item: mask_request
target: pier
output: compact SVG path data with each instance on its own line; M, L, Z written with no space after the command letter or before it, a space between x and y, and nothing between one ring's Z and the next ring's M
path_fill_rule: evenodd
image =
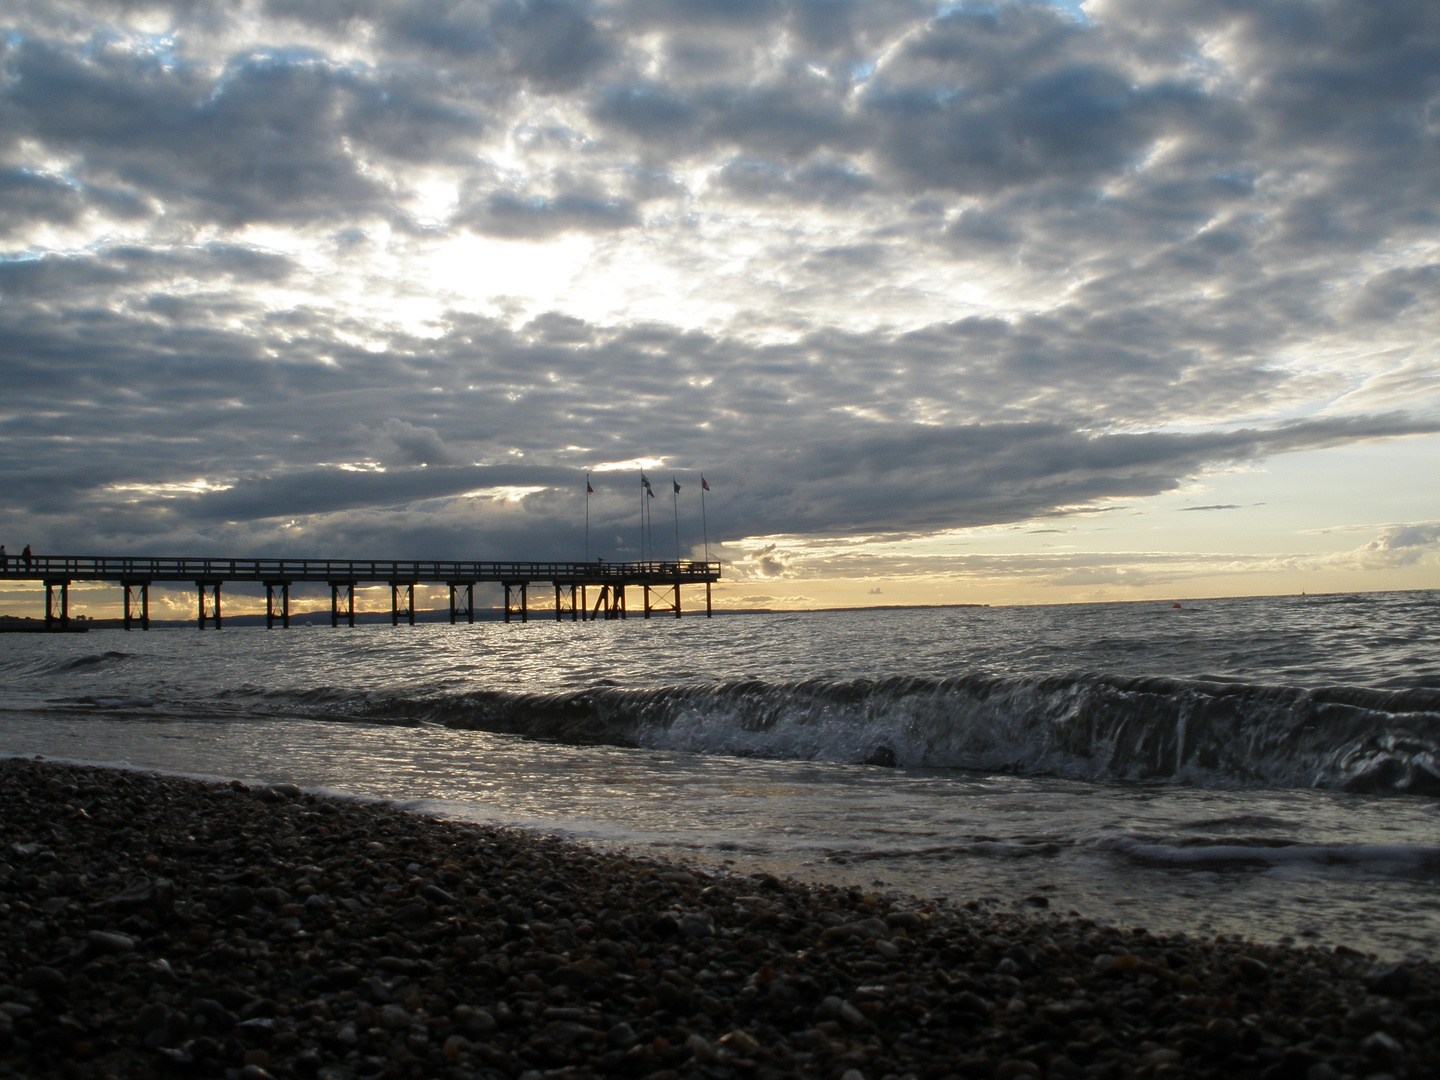
M149 591L152 584L190 584L197 590L197 627L222 626L222 586L229 583L263 584L266 590L266 628L290 626L290 586L303 582L330 586L332 626L355 626L355 590L362 584L389 584L392 625L415 622L415 586L422 584L448 585L450 622L474 623L474 586L491 582L503 587L504 621L529 622L529 591L536 585L553 587L555 620L627 619L627 589L639 590L643 617L670 613L681 618L681 585L705 585L705 617L712 616L711 585L720 579L720 563L690 560L630 562L536 562L171 558L33 556L27 560L11 555L0 571L0 581L38 581L45 585L45 623L65 630L69 624L69 586L75 582L108 582L123 589L125 629L150 629Z

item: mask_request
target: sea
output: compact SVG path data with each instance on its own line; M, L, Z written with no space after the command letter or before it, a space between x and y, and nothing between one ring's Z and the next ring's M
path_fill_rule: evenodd
M1365 951L1383 958L1440 957L1440 591L1025 607L969 607L742 614L626 621L330 626L11 634L0 637L0 753L264 783L285 781L338 797L388 800L438 816L502 824L685 862L718 873L768 873L1047 919L1078 915L1114 925Z

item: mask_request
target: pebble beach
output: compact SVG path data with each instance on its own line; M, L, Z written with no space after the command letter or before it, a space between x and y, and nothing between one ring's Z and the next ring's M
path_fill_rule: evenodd
M1423 1077L1440 1074L1440 975L1422 959L1386 964L1343 946L1300 948L1151 932L1039 909L996 912L959 896L942 903L656 861L521 831L434 820L392 806L318 796L289 785L256 787L11 758L0 763L0 1075L87 1077L438 1077L536 1080L576 1076L916 1080L1166 1076L1297 1078Z

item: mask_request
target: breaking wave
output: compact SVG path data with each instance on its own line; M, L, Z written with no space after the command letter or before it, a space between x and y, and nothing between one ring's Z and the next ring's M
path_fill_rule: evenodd
M1206 681L1078 675L1024 678L975 675L948 679L905 678L781 683L754 681L648 689L627 689L603 685L569 693L535 694L478 693L421 700L317 694L300 707L309 714L389 722L419 722L581 744L601 744L772 759L976 770L1085 779L1167 780L1195 785L1303 787L1440 796L1440 690L1382 690L1353 687L1307 689Z

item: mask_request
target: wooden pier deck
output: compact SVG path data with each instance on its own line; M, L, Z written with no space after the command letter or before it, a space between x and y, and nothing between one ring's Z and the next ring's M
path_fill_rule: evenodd
M640 588L644 619L659 611L681 617L681 585L705 585L705 616L712 615L711 585L721 577L720 563L688 560L635 562L517 562L513 561L160 558L88 556L31 556L28 560L11 554L0 568L0 581L39 581L46 586L46 625L69 626L68 590L71 582L111 582L124 589L124 628L149 629L149 588L153 583L192 583L197 591L197 626L222 626L221 589L227 582L265 585L267 627L290 626L290 586L299 583L325 583L331 587L331 624L355 626L355 589L364 583L390 585L392 624L415 623L414 589L419 584L446 584L449 588L451 622L474 622L474 585L482 583L499 583L504 589L504 622L529 620L528 594L532 585L545 582L554 588L556 620L626 619L626 589ZM589 590L596 590L592 606Z

